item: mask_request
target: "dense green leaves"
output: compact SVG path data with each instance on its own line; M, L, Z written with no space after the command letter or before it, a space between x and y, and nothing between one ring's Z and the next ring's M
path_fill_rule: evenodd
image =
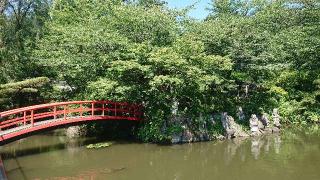
M26 103L33 103L39 101L40 101L43 96L39 90L44 88L49 82L49 79L45 77L37 77L39 78L34 78L14 83L0 84L0 109L4 109L11 108L17 106L17 107L26 105Z
M204 21L195 21L184 15L187 8L181 12L167 8L165 1L151 0L126 1L120 0L56 0L52 1L26 1L16 8L25 10L30 2L33 8L27 11L27 16L18 16L22 21L16 22L16 14L1 15L0 68L2 72L0 83L19 81L30 77L47 76L52 80L53 89L47 89L46 98L56 100L83 99L106 99L141 103L145 108L145 123L140 129L139 138L148 141L161 141L182 130L182 125L187 118L195 131L208 120L211 114L226 111L234 114L238 106L242 106L248 117L253 113L270 112L274 108L280 108L282 114L288 122L308 121L313 122L319 121L320 81L319 71L320 33L320 17L319 2L311 0L285 0L277 1L255 0L251 1L233 0L222 0L212 1L210 14ZM24 91L33 92L32 87L25 86ZM0 3L0 13L2 7L11 8Z

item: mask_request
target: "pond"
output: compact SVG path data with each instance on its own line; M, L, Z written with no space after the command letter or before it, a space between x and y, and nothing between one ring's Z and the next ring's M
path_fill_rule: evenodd
M272 135L256 138L238 139L168 146L162 145L116 141L109 147L98 149L87 149L85 146L97 140L93 139L84 139L68 140L65 136L55 135L54 133L32 136L4 146L0 149L9 180L54 179L83 179L94 180L98 179L131 180L201 180L214 179L251 180L278 180L299 180L303 179L314 180L320 180L320 136L302 132L286 133L282 135Z

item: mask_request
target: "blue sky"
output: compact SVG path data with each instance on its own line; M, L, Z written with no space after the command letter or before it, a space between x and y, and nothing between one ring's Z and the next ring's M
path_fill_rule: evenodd
M190 16L191 16L198 19L203 19L208 15L208 11L204 10L207 8L205 7L209 7L209 3L211 3L211 0L166 0L168 3L169 7L174 8L183 8L189 5L191 5L197 2L195 9L190 12Z

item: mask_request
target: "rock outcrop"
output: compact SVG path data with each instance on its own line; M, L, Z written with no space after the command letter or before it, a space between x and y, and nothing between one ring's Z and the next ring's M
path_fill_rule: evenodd
M224 113L222 113L221 119L222 125L225 131L225 136L226 138L241 137L247 137L248 135L242 128L240 125L235 122L233 117L228 115L225 111Z
M190 119L183 121L179 121L182 122L190 122L183 125L182 124L183 130L181 133L173 135L171 138L171 143L186 143L200 141L206 141L214 139L226 139L241 137L255 136L259 136L264 134L277 133L279 132L281 127L280 120L280 116L277 109L274 109L272 115L272 124L268 118L268 114L264 113L258 118L257 114L252 114L249 120L249 124L250 130L248 131L244 130L243 126L237 123L232 116L228 115L228 112L221 113L220 119L221 121L221 125L216 116L212 115L211 119L207 123L211 124L211 126L217 126L222 125L224 132L220 135L216 135L213 137L211 137L207 130L207 125L206 123L196 128L192 128L198 130L194 131L191 130L193 129L188 127L191 126ZM237 115L239 119L239 123L246 124L244 117L245 117L243 113L242 108L239 108Z
M180 143L186 143L202 141L206 141L213 140L209 137L211 136L205 131L200 131L194 132L190 129L184 126L184 129L182 133L174 134L171 139L171 143L175 144Z

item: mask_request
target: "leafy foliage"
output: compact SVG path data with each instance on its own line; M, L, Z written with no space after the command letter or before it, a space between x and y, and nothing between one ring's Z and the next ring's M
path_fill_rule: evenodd
M0 21L1 25L0 58L1 70L0 83L19 81L32 77L45 76L52 80L54 88L46 90L46 98L57 100L80 99L106 99L142 103L145 108L145 122L140 128L138 136L145 141L164 141L173 134L182 131L182 126L187 123L196 131L204 124L209 122L211 114L226 111L234 115L237 107L242 106L249 118L251 113L271 112L272 108L279 108L285 122L289 123L312 122L319 122L320 80L319 71L320 33L319 28L320 16L319 3L314 0L285 0L277 1L255 0L251 1L233 0L220 0L212 1L209 15L204 21L196 21L185 15L187 10L180 11L169 9L164 1L152 0L98 0L94 1L77 0L31 1L15 4L14 8L25 10L28 5L33 7L23 16L2 13ZM67 93L56 91L58 82L64 82L69 89ZM213 132L218 132L220 128L208 125L207 129ZM22 17L22 24L16 21L17 17ZM10 6L0 4L0 7L13 8ZM26 85L25 90L31 90Z
M24 106L25 101L26 102L39 101L41 96L39 92L39 89L43 88L49 81L49 79L45 77L37 77L39 78L34 78L14 83L0 84L0 107L1 109L8 108L9 103L11 107L14 106Z

